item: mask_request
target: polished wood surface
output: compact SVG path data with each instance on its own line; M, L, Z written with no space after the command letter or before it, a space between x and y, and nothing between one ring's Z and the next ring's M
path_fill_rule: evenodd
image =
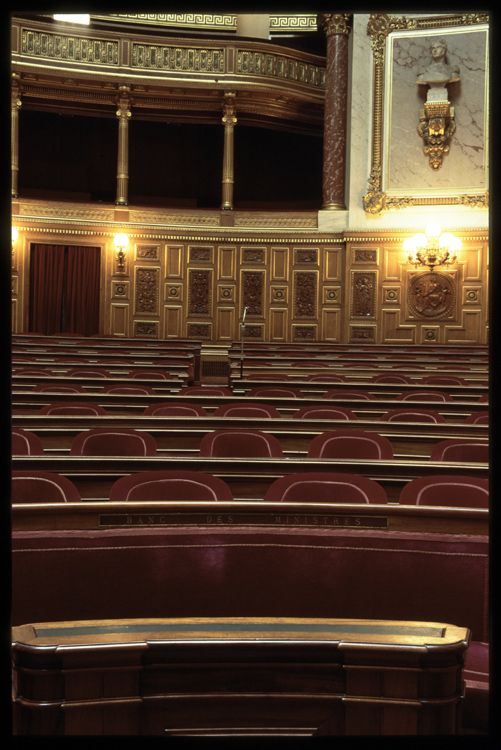
M301 736L375 734L455 734L459 731L464 657L470 641L470 630L449 624L431 622L261 617L257 618L174 618L146 620L89 621L27 624L12 631L16 685L14 705L15 734L104 735L123 733L141 735L183 736L244 735Z
M440 533L487 535L489 527L489 513L488 509L417 506L335 503L317 503L305 498L305 503L275 503L247 500L211 503L170 501L162 502L132 502L88 501L80 503L39 503L12 505L11 514L13 531L132 528L193 527L208 529L228 527L265 528L341 528Z

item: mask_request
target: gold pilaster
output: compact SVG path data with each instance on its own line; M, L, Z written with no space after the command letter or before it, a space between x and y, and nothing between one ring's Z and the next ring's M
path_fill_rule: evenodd
M223 104L223 113L222 122L224 126L223 176L222 179L222 203L221 208L224 210L233 210L234 164L234 127L237 121L236 114L236 92L225 92Z
M129 86L123 85L120 89L118 100L118 109L116 113L119 121L118 150L117 175L117 190L116 205L128 205L128 181L129 177L128 172L129 165L128 160L128 125L131 114L130 109L131 99Z
M19 151L19 110L22 105L20 97L20 83L18 74L14 73L12 75L11 104L11 171L12 187L11 192L13 198L18 198Z

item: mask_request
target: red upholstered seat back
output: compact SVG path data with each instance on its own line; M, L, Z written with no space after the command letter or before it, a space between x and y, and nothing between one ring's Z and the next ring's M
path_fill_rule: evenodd
M41 408L38 413L42 415L46 414L63 415L93 415L97 416L102 415L106 415L106 410L98 404L94 403L64 402L47 405Z
M346 376L335 374L311 374L307 376L307 381L333 382L346 382L347 380Z
M145 408L143 414L153 416L208 416L206 411L200 404L162 402L162 403L151 404Z
M394 409L387 412L380 417L381 421L404 422L417 422L440 423L445 423L446 421L445 417L436 411L431 410L407 407L405 408Z
M110 501L119 502L137 502L176 501L183 502L187 501L200 502L225 501L229 502L233 501L232 493L228 485L220 478L199 472L168 470L158 470L156 471L142 472L123 477L116 481L112 486L110 492Z
M483 462L488 463L489 459L489 446L487 441L482 441L455 439L441 441L432 448L430 459L433 461L446 461L462 463L463 462Z
M303 398L303 393L297 388L282 386L259 386L249 390L247 395L251 397L292 398Z
M54 473L42 471L20 471L12 471L11 487L12 503L17 504L73 502L81 502L81 496L75 485L67 478Z
M327 390L322 396L322 398L336 400L336 401L345 400L372 400L373 396L369 392L357 390Z
M438 385L466 385L466 381L462 378L457 376L435 375L425 376L421 381L420 380L421 384Z
M425 401L450 402L453 400L451 395L446 392L436 391L428 391L424 390L420 391L403 392L396 397L396 400L409 401Z
M344 458L389 459L393 459L393 447L390 441L385 437L369 431L350 429L342 429L320 434L313 438L310 444L308 452L308 458Z
M256 403L236 403L234 404L224 404L218 407L214 412L214 416L219 417L244 417L281 418L280 412L272 405Z
M387 496L383 487L369 478L352 474L324 472L310 472L312 473L293 474L279 478L270 486L264 498L264 502L317 503L366 503L387 504Z
M135 394L142 395L140 394L149 395L155 395L155 390L151 386L145 385L111 385L105 387L100 390L100 393L113 393L119 395Z
M472 424L489 424L489 411L482 411L474 413L465 418L465 423Z
M44 455L44 448L41 439L35 434L29 431L19 428L12 428L11 451L13 455Z
M420 477L410 481L402 489L399 500L399 504L410 505L421 505L455 507L489 508L489 483L487 479L459 475L439 475L430 477Z
M56 383L39 383L34 386L32 390L36 392L65 393L85 393L86 391L84 387L80 384L64 384L54 382Z
M318 419L345 420L356 420L357 418L351 409L333 404L317 405L312 405L303 407L293 414L293 418L309 419L313 420Z
M385 373L373 376L372 382L377 383L386 383L393 384L391 383L402 384L408 384L413 381L408 377L403 375L390 373Z
M66 374L67 377L102 378L107 378L111 377L111 373L107 369L99 368L82 367L80 368L76 368L69 370Z
M203 436L200 445L200 456L207 457L283 457L280 441L275 436L256 430L249 430L233 429L231 430L217 430Z
M221 386L222 387L212 386L184 386L179 390L178 395L184 395L188 396L192 395L201 396L231 396L232 392L228 388Z
M152 456L156 455L157 449L156 442L152 435L146 432L122 428L97 428L84 431L75 436L71 446L70 455L77 456Z

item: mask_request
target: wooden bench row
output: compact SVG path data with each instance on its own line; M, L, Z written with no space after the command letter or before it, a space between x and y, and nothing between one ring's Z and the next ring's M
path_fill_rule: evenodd
M201 439L207 433L215 430L250 429L263 431L278 438L285 453L300 456L306 454L310 442L316 435L335 429L353 429L373 432L388 438L393 445L395 456L412 457L429 457L432 447L441 441L458 438L475 441L488 439L489 429L487 425L458 423L437 424L433 423L408 424L365 419L332 421L322 420L297 419L285 417L279 419L248 417L181 416L161 417L138 415L77 416L73 417L54 415L22 415L14 414L12 420L12 426L32 432L39 436L46 452L68 451L75 436L83 431L96 428L111 429L125 428L148 432L155 438L159 451L170 455L198 451Z
M101 457L45 455L41 456L13 456L12 469L16 471L48 471L68 477L76 485L82 499L108 499L112 484L123 476L146 471L172 469L202 472L219 477L229 485L234 498L249 499L262 499L272 482L282 476L298 473L323 471L353 473L369 477L383 486L390 502L398 502L402 489L407 482L418 477L454 474L488 478L489 474L488 465L483 463L470 464L432 461L425 458L383 460L351 459L316 459L291 456L276 458L207 458L196 455L141 457Z

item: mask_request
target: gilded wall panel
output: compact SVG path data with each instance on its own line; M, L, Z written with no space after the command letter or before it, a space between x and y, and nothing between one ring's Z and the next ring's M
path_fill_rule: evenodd
M265 326L261 324L251 324L245 323L243 335L244 340L255 341L265 341Z
M243 270L241 273L241 314L243 315L244 308L248 307L247 316L264 317L264 301L265 275L265 271L257 271Z
M217 302L235 302L236 289L235 285L222 284L218 284L217 289Z
M236 281L236 247L232 246L220 246L218 253L218 278L220 279Z
M164 338L185 338L185 333L183 330L183 324L184 320L183 309L181 306L173 305L165 305L164 306Z
M210 341L212 338L212 323L200 322L187 322L187 337L191 339L198 339L202 341Z
M159 325L158 321L145 321L141 320L139 321L134 321L134 326L133 333L134 337L150 338L155 339L159 339Z
M463 343L473 343L481 341L482 329L482 310L462 310L460 318L460 324L455 326L447 325L444 328L444 343L448 344Z
M466 245L461 248L459 261L463 268L463 281L479 281L481 278L483 263L484 246L480 245Z
M376 343L377 328L373 325L349 325L349 343Z
M420 319L429 321L447 319L456 319L456 304L457 272L444 273L436 271L423 273L409 272L407 276L407 319Z
M418 327L416 324L404 324L401 322L402 314L400 309L387 309L383 308L381 312L381 343L407 343L412 344L417 343L416 338L416 334Z
M351 245L351 263L355 265L377 265L379 261L379 247L368 247L364 245L356 246L358 245Z
M302 342L317 341L317 325L299 324L292 324L292 340L296 342Z
M12 325L11 329L13 333L19 333L18 318L18 311L19 307L18 304L18 300L13 298L11 301L11 307Z
M165 301L174 302L182 302L184 297L184 287L183 283L177 282L175 283L167 280L164 285L164 297Z
M287 305L289 297L289 290L287 286L283 285L272 284L270 287L270 297L269 301L273 304L282 304Z
M159 244L136 244L135 249L135 261L153 261L160 262L160 250L161 248Z
M418 343L422 344L433 343L437 343L441 342L441 329L439 325L434 326L426 325L422 325L420 328L420 338L418 338Z
M167 244L165 250L165 260L166 276L173 278L177 277L179 278L183 276L184 270L184 245L173 245Z
M242 246L241 251L241 261L242 265L258 263L259 264L266 264L266 246Z
M235 311L234 307L217 307L216 328L216 336L219 341L232 341L234 338L235 322Z
M129 304L113 303L111 305L111 314L110 318L111 328L110 335L117 336L127 337L130 335L129 330Z
M271 281L288 281L289 277L289 266L288 262L289 254L289 247L276 247L271 250L272 257L271 266Z
M151 268L135 267L135 303L134 314L159 315L159 291L160 269L156 268Z
M342 286L324 286L322 290L322 300L323 304L340 305L342 301Z
M402 246L396 245L398 246L385 245L383 248L383 282L396 281L402 281L402 267L404 259Z
M318 276L317 272L301 271L294 271L294 318L315 318L317 315L317 296Z
M318 248L307 246L309 247L296 247L293 249L294 259L294 264L304 266L316 266L319 261L319 252Z
M189 286L188 315L191 317L210 316L212 313L212 270L204 269L189 269Z
M325 248L323 255L324 269L323 280L328 282L331 281L340 281L342 272L341 253L341 249L337 247L335 248Z
M350 297L351 301L350 310L350 318L376 318L377 280L377 271L351 271Z
M123 280L112 280L112 299L120 299L122 300L129 299L130 287L130 282Z
M322 311L322 325L321 332L322 330L321 340L336 342L336 343L341 341L341 333L342 313L341 309L324 309Z
M189 245L189 263L213 263L214 257L214 247L211 245Z
M270 317L270 341L287 341L288 327L288 309L279 308L279 309L271 307L269 315Z

